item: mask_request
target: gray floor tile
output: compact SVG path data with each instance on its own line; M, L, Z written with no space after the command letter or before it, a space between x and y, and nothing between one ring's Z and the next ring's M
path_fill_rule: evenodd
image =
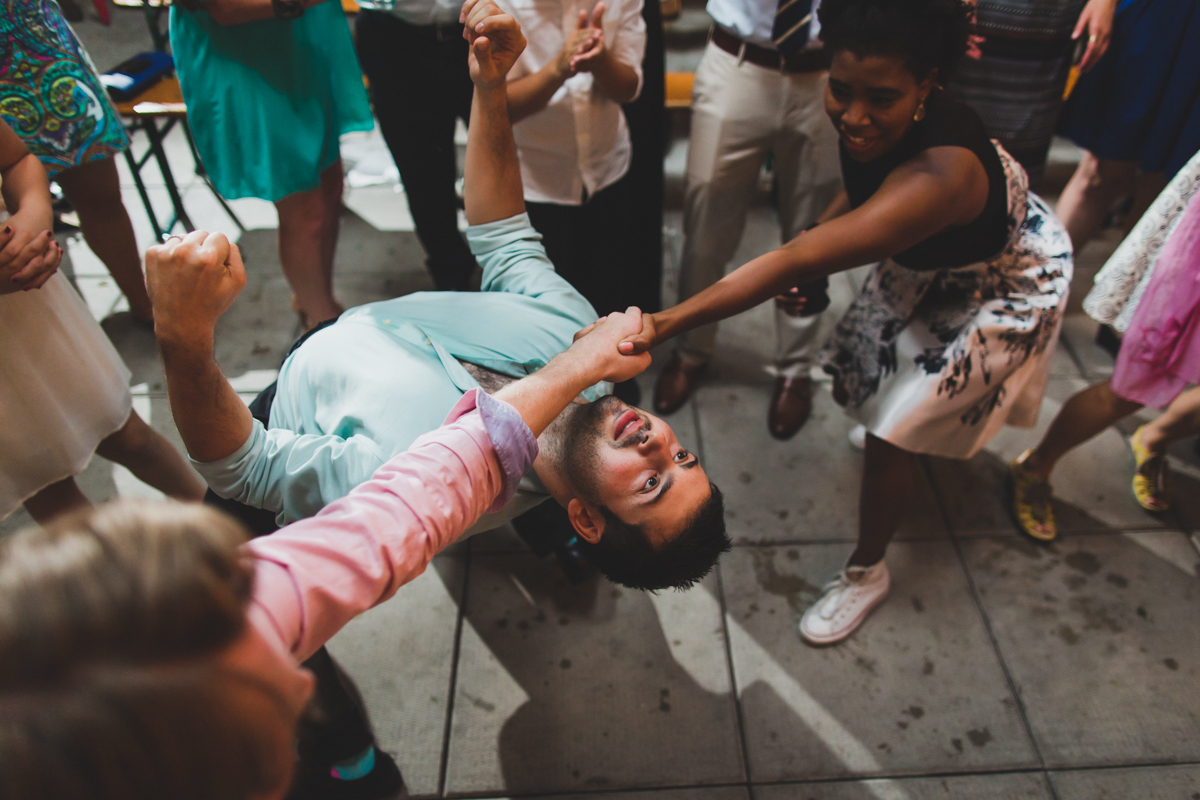
M578 800L602 797L606 800L750 800L749 790L743 786L721 786L717 787L701 787L657 790L651 791L606 792L601 795L592 794L568 794L541 796L543 800Z
M472 556L450 740L446 790L448 795L571 791L735 782L745 779L714 579L687 593L665 592L657 596L620 588L599 579L579 587L568 587L558 570L526 554Z
M425 265L426 257L415 233L379 231L353 212L343 208L341 217L342 224L335 261L335 276L363 274L383 274L402 280L393 296L414 291L434 290L433 281Z
M393 598L349 623L329 644L330 651L356 683L362 695L380 747L392 755L402 771L409 797L430 797L438 794L453 667L454 639L465 570L463 557L439 556L424 574L403 587Z
M1094 343L1098 324L1084 313L1065 315L1061 337L1061 342L1082 367L1085 377L1090 383L1110 378L1115 360L1110 354Z
M753 788L754 800L967 800L1050 800L1051 796L1041 773L1017 773L1011 774L888 779L833 783L776 785Z
M949 542L896 542L890 547L887 558L893 581L892 594L848 641L828 648L813 648L800 641L796 626L799 615L819 594L821 586L839 570L850 549L847 545L806 545L772 548L738 548L724 558L721 566L734 664L753 782L867 776L884 773L968 772L973 770L1036 767L1035 755L953 547Z
M297 316L291 310L289 289L281 273L267 274L257 268L247 268L248 279L246 287L217 323L215 338L215 357L226 376L236 376L253 370L278 369L287 351L301 332ZM266 231L250 231L242 239L251 238Z
M1200 765L1086 770L1050 773L1051 780L1060 800L1167 800L1194 800L1200 796Z
M1184 527L1192 531L1200 530L1200 443L1200 439L1194 437L1173 443L1168 449L1172 474L1173 498L1173 515L1178 517Z
M470 538L471 549L473 553L479 554L488 553L528 553L529 549L511 525L505 525L493 530L483 532ZM552 499L546 502L554 502Z
M967 562L1003 656L1019 690L1044 758L1048 766L1067 767L1200 758L1200 696L1194 691L1200 668L1200 640L1195 623L1200 610L1200 557L1184 535L1173 531L1076 537L1042 548L1011 537L964 542Z
M764 422L770 389L765 386L706 386L697 392L700 428L709 476L724 492L728 528L735 542L763 542L809 540L853 540L857 538L862 456L848 444L847 435L854 424L823 387L814 392L814 410L808 424L788 443L771 439ZM945 536L947 530L928 480L921 473L909 513L898 535L902 538L932 538Z
M967 462L928 457L929 469L952 531L957 535L1018 534L1009 516L1006 484L1007 462L1038 442L1064 401L1088 384L1080 380L1051 379L1035 430L1003 428L982 452ZM1054 489L1056 521L1061 531L1091 531L1177 527L1179 523L1173 514L1151 515L1138 506L1130 487L1134 469L1131 453L1120 431L1111 427L1063 457L1050 479Z

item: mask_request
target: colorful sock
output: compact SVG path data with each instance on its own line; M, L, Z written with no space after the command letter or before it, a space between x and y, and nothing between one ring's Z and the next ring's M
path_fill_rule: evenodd
M355 780L363 777L371 772L375 764L375 749L373 745L368 747L364 753L353 758L333 764L330 771L331 777L341 780Z

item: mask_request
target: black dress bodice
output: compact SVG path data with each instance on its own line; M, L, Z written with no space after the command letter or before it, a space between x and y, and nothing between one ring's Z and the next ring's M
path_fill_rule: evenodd
M964 266L993 258L1005 248L1008 237L1007 180L998 154L975 111L940 88L935 88L926 100L926 117L914 124L899 143L888 152L868 162L858 162L850 158L843 145L839 144L840 160L844 183L851 206L857 208L873 195L892 171L924 150L940 146L958 146L970 150L982 163L989 181L989 190L984 210L967 225L942 231L893 256L893 260L906 268L924 271Z

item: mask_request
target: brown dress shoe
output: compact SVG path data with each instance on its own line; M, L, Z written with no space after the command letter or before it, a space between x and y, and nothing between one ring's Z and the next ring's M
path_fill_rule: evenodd
M796 434L809 418L812 406L811 392L813 383L809 377L796 377L792 378L781 376L776 379L773 395L769 404L768 423L769 431L774 438L781 440L788 440Z
M700 375L706 369L706 364L688 365L675 353L655 383L653 403L656 413L669 414L680 408L692 396Z

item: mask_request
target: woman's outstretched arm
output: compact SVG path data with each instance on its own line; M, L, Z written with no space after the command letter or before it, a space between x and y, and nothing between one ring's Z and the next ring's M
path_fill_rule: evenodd
M698 294L669 309L644 317L642 333L621 343L622 353L641 352L664 340L694 328L736 315L794 286L894 255L945 229L967 224L982 212L988 195L988 178L978 158L964 147L939 147L928 150L895 170L867 202L810 230L777 249L752 260Z

